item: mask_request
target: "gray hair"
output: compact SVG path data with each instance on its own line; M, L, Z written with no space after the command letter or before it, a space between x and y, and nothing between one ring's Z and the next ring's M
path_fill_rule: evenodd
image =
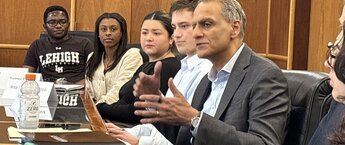
M242 7L238 1L236 0L199 0L199 3L202 2L216 1L221 3L222 7L222 14L225 19L229 21L233 21L237 20L240 21L241 25L240 36L243 37L245 32L246 22L246 16L244 11Z

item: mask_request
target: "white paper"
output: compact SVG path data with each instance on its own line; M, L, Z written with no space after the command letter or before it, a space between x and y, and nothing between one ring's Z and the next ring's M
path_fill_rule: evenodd
M40 100L40 110L39 119L44 120L52 120L56 110L56 107L58 103L58 98L54 87L54 83L52 82L38 82L38 83L40 87L40 94L39 92ZM5 90L3 97L3 102L5 105L6 116L11 117L17 118L19 116L20 96L21 95L20 90L20 86L19 88L20 82L18 81L13 81L11 86Z
M27 68L20 68L4 67L0 67L0 100L2 101L1 97L6 89L12 83L9 81L14 80L20 81L24 82L25 78L25 74L29 73ZM36 74L36 81L41 81L42 79L42 75L39 73L33 73ZM0 104L1 105L3 105L1 101Z
M92 132L92 130L88 128L84 128L69 130L65 130L61 128L45 128L29 129L18 129L14 127L10 126L8 129L9 134L10 132L17 137L21 135L20 133L27 133L25 132L34 133L64 133L81 132Z
M84 86L82 85L75 85L77 84L69 85L61 85L55 84L55 88L58 89L66 89L66 91L76 90L84 88Z
M13 104L14 99L18 97L18 95L21 95L20 89L22 84L23 84L24 80L9 80L9 84L6 88L1 98L1 102L0 100L1 105L5 106L9 106ZM56 93L53 82L37 82L40 88L39 97L40 95L40 106L48 106L48 103L51 102L58 102L57 94Z

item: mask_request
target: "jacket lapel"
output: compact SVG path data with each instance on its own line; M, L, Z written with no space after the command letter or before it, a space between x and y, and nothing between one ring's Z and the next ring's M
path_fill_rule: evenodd
M194 108L198 108L198 107L201 102L202 98L204 94L207 89L208 81L209 83L208 75L206 74L200 82L196 89L193 97L191 106Z
M246 72L245 68L249 66L252 53L249 47L246 46L248 45L245 45L234 66L231 73L223 93L222 96L220 103L218 107L215 115L214 118L219 119L224 112L227 107L230 103L239 86L240 86L246 74Z

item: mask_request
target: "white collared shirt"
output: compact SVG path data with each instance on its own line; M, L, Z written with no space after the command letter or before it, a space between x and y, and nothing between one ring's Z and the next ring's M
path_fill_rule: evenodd
M137 125L131 128L126 128L125 130L136 137L139 138L139 142L138 145L173 145L170 141L165 138L163 134L162 134L151 124L140 124L142 125ZM129 145L130 144L125 142L126 145Z
M190 105L196 88L201 80L211 68L213 64L208 60L199 58L196 54L192 56L181 60L181 68L175 76L173 80L173 81L175 85L178 89L184 96ZM173 95L170 89L169 89L166 94L165 96L169 97L173 97Z

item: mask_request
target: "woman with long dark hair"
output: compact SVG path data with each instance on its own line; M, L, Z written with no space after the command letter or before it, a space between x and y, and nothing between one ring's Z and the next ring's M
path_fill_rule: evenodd
M133 76L120 90L119 97L120 97L119 101L112 104L101 103L97 105L97 108L103 118L108 119L112 121L116 121L126 123L139 123L141 118L133 113L137 109L133 106L136 99L133 93L133 86L140 72L142 72L149 75L153 75L155 63L159 61L162 62L162 68L160 76L160 90L164 95L168 89L168 79L175 76L180 68L180 61L173 52L176 50L175 45L172 38L173 30L171 23L171 19L169 14L159 11L155 11L145 16L143 22L142 21L140 40L143 51L147 54L149 58L149 62L146 62L137 69Z
M127 29L127 25L125 20L120 14L116 13L104 13L100 15L96 21L95 28L96 35L95 36L95 49L93 54L89 60L87 64L86 71L86 83L87 89L89 93L96 103L104 103L111 104L118 101L119 97L119 90L126 82L130 80L137 68L144 62L140 54L140 50L136 48L127 48L128 38Z
M329 54L327 59L325 62L325 66L331 70L328 75L330 79L330 84L333 88L332 93L333 100L332 100L329 111L324 117L321 121L319 125L309 143L309 145L331 145L329 144L341 145L345 144L345 124L344 120L345 110L345 61L344 30L344 26L342 31L339 35L335 43L329 43Z
M330 62L328 66L329 66L331 70L329 74L331 81L330 85L331 84L333 88L332 95L334 99L338 102L343 103L339 105L345 106L345 53L344 42L342 47L343 48L339 50L338 49L339 53L335 54L335 58L333 58L334 63L331 61ZM339 124L336 129L336 132L328 137L329 140L332 145L344 145L345 143L345 116L344 109L338 114L333 114L337 116L337 117L334 118L339 118L338 116L342 116L342 120L341 124L337 123L335 124ZM329 60L332 59L332 58L329 58ZM332 53L330 56L332 57Z

